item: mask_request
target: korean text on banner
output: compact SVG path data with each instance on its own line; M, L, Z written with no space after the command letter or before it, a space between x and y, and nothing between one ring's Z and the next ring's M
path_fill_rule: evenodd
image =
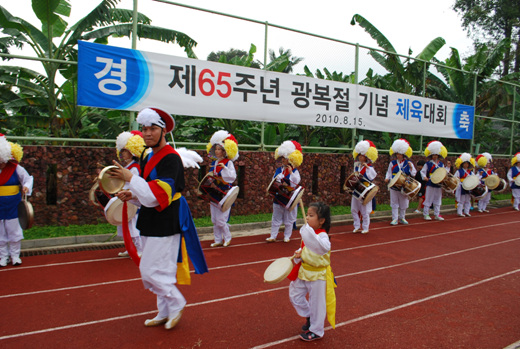
M219 63L146 52L79 41L78 66L78 105L125 110L138 110L151 105L165 108L173 114L231 119L345 128L353 128L437 137L468 139L473 138L474 107L470 106L404 94L365 86L268 71Z

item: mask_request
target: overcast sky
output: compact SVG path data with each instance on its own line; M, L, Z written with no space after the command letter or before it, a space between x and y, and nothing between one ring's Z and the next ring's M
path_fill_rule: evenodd
M440 36L446 40L446 44L436 57L441 60L448 58L451 46L457 48L463 57L471 52L472 42L462 29L460 18L451 8L455 0L422 1L418 0L375 0L353 1L330 0L312 1L303 0L295 1L266 0L257 2L238 0L192 0L183 2L194 6L278 25L362 45L376 47L375 41L358 25L349 25L353 14L361 14L381 31L394 46L398 53L407 55L409 49L413 50L412 56L416 55L433 39ZM199 59L206 59L210 52L234 48L248 51L251 44L257 45L256 59L263 61L264 29L261 25L150 0L139 0L138 10L151 18L153 25L178 30L190 36L199 43L194 50ZM291 50L293 55L305 58L296 73L306 65L313 71L325 67L350 74L353 70L353 48L330 42L271 28L268 33L268 48L277 51L280 46ZM39 28L39 22L33 14L30 0L0 0L1 4L13 15L24 18ZM136 49L173 55L185 56L182 49L146 40L140 40ZM71 0L72 10L68 23L73 24L93 9L100 1ZM110 39L111 45L131 48L131 41L126 39ZM122 0L119 7L132 8L133 0ZM30 49L18 54L33 55ZM362 60L370 60L362 51ZM21 65L19 60L10 64Z

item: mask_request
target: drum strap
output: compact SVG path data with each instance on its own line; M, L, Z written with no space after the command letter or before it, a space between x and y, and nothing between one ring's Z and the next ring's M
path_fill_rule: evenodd
M20 191L20 187L17 185L12 185L8 186L0 186L0 196L10 196L17 195Z

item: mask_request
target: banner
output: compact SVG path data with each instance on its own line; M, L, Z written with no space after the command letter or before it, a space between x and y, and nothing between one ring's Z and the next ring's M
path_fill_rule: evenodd
M160 107L173 114L205 117L344 128L355 128L368 130L449 138L471 139L473 135L474 107L353 84L273 72L226 64L146 52L80 41L78 64L78 105L136 111L149 106Z

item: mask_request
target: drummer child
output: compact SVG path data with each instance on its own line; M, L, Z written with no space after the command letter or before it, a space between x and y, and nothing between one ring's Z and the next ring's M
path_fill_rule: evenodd
M406 139L396 139L393 143L390 149L390 155L395 154L396 158L390 162L386 175L385 183L387 183L400 172L404 173L405 175L414 177L417 172L413 164L409 159L411 156L413 151ZM405 218L406 211L409 206L409 199L407 195L403 193L398 188L390 187L390 203L392 211L392 218L391 225L397 225L399 223L404 224L408 224Z
M375 179L377 173L371 164L376 161L378 157L378 152L373 142L366 140L362 141L358 142L353 151L354 162L354 171L360 174L364 180L371 182ZM370 201L365 205L352 195L351 204L351 212L353 217L354 233L362 232L360 233L365 234L369 233L370 218L370 214L372 211L372 201ZM361 224L360 215L362 219L362 223Z
M0 211L0 267L6 267L10 257L11 262L14 266L22 264L20 257L21 241L24 238L22 229L19 222L18 213L18 205L22 199L22 194L31 196L34 179L28 173L19 163L23 156L23 151L22 147L14 143L8 142L5 136L0 133L0 201L2 209ZM20 185L22 189L20 194Z
M426 183L425 198L424 203L423 214L424 220L431 220L429 212L433 203L435 220L443 221L444 219L440 214L440 209L442 202L442 190L441 186L432 182L431 177L434 171L440 167L444 167L444 164L440 161L439 157L445 158L447 155L447 150L440 141L434 141L428 142L428 144L424 152L425 156L430 158L420 172L423 179Z
M141 131L136 131L126 132L126 131L119 134L116 139L116 147L117 155L123 167L130 170L134 176L140 176L140 167L138 162L141 155L145 148L145 144ZM130 235L139 256L142 254L142 247L140 233L136 226L138 217L137 213L128 223ZM117 228L117 236L123 236L123 229L120 224ZM118 256L123 257L128 257L129 255L128 251L119 252ZM130 183L125 183L123 190L128 189Z
M336 286L330 265L331 245L328 234L331 223L330 210L328 206L321 203L310 203L306 216L307 223L299 230L302 238L301 247L294 254L296 264L288 277L291 281L289 288L289 298L297 313L306 319L306 323L301 327L304 332L300 334L300 339L307 341L321 339L324 334L324 324L326 316L333 329L335 324L336 301L334 289Z
M277 181L287 188L294 188L301 182L301 177L297 168L302 164L303 158L301 145L295 141L285 141L275 150L274 159L282 158L282 166L277 168L273 177ZM270 236L265 240L268 242L275 242L282 222L284 225L284 242L290 242L293 226L297 218L297 206L291 210L286 209L286 201L282 200L278 192L273 199L273 212Z
M461 183L469 176L474 175L472 170L475 164L474 160L469 153L463 153L455 160L455 166L457 170L454 175L455 177L459 178ZM459 185L455 192L455 196L457 203L457 212L458 216L464 217L465 216L470 217L471 199L470 193L461 186L463 185Z
M513 208L517 211L519 211L520 199L520 187L517 181L520 175L520 151L514 155L511 161L512 166L507 173L507 177L511 188L513 199Z
M485 184L486 178L495 173L492 168L492 157L490 153L484 152L476 157L477 173L481 179L481 183ZM489 189L485 196L478 201L478 212L488 212L487 207L490 201L492 192Z
M237 179L236 171L233 163L239 156L237 141L233 135L223 129L214 133L210 139L210 141L207 145L207 150L210 158L214 159L211 164L210 170L217 180L217 184L211 184L222 191L227 191L232 188L232 183ZM231 207L223 212L215 202L210 201L210 205L211 217L213 225L214 241L210 247L224 246L225 247L229 246L232 238L228 223Z

